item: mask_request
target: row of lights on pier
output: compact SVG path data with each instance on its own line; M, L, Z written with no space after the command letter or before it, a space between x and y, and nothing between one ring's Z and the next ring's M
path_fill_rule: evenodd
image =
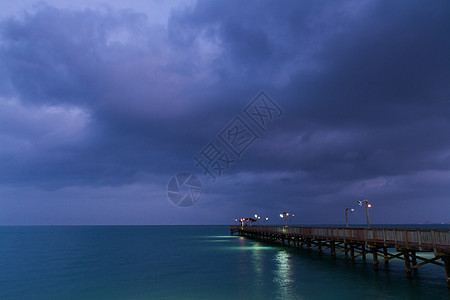
M262 218L256 214L254 215L256 220L257 220L259 226L259 220ZM267 220L268 222L268 219L270 218L267 217L263 218L264 224L264 226Z
M372 206L372 204L370 204L368 200L361 200L363 201L358 201L359 206L365 206L366 208L367 229L368 228L370 228L369 215L369 210ZM286 220L286 226L288 226L288 218L289 220L289 226L291 226L291 221L292 219L295 215L291 213L287 212L282 212L284 213L280 213L280 218L285 218ZM349 227L348 222L348 211L353 212L354 212L354 208L346 208L345 210L346 222L346 227ZM248 220L248 218L240 218L242 219L235 218L235 222L240 222L242 226L244 221ZM256 214L254 216L259 226L259 220L262 218ZM265 226L266 222L270 219L267 217L263 217L264 224Z
M286 221L286 226L288 226L288 216L289 218L289 227L291 224L291 220L293 216L294 216L296 215L286 212L284 212L280 214L280 215L281 218L285 217Z
M293 218L295 215L291 213L285 212L284 212L280 214L280 218L285 218L286 220L286 226L288 226L288 218L289 220L289 225L291 225L292 216ZM250 218L240 218L242 219L234 218L235 222L240 222L242 226L244 224L242 223ZM261 216L258 216L256 213L254 216L256 221L258 224L259 226L259 221L261 218ZM265 226L266 222L270 219L267 217L263 217L264 224Z

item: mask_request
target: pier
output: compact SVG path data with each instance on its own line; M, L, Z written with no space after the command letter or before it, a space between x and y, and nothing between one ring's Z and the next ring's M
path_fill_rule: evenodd
M359 258L366 260L366 255L371 254L374 269L378 269L379 264L388 264L391 259L402 259L405 264L405 272L407 277L412 277L412 271L428 264L432 264L444 267L448 287L450 288L450 229L419 229L397 228L374 228L330 227L305 227L283 226L248 226L234 225L229 227L232 235L236 234L241 236L278 243L287 247L315 249L320 253L328 249L334 259L337 254L344 253L353 262ZM435 256L431 259L420 256L425 252L432 252Z

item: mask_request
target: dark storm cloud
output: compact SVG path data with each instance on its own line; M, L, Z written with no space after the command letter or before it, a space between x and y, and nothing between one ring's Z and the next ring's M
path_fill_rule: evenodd
M339 148L344 148L342 139L347 140L352 148L360 146L363 153L348 154L347 158L362 159L370 155L370 149L380 145L404 153L408 151L433 151L440 146L446 150L448 146L447 130L449 115L441 112L449 108L438 104L447 100L449 95L448 80L450 76L450 56L446 55L450 51L449 27L449 5L444 2L436 2L424 8L418 2L405 5L378 2L357 6L354 2L340 3L327 8L322 4L301 3L294 7L291 3L277 4L277 10L269 4L262 7L254 5L234 7L237 3L226 5L214 2L200 2L194 10L172 18L172 31L177 40L195 40L201 33L224 48L222 60L235 67L237 73L245 70L248 65L252 65L248 80L261 77L273 79L274 73L260 72L268 65L274 65L289 71L288 66L279 63L284 60L292 64L297 56L307 56L306 67L299 62L297 69L312 67L308 72L293 72L292 77L277 94L287 109L287 117L295 116L286 121L282 129L285 133L290 126L306 137L300 147L322 134L328 136L334 135L334 139L329 139L331 144L340 143ZM312 153L328 151L320 143L317 149L310 149ZM231 34L237 27L239 34ZM434 135L427 134L430 129ZM286 138L292 142L292 136Z
M2 22L2 36L4 42L1 53L4 69L3 75L6 88L2 90L3 97L13 97L25 107L65 107L67 111L72 107L80 107L86 116L86 133L77 145L63 148L58 145L51 147L52 155L48 157L38 149L25 165L17 168L16 161L7 159L8 171L3 173L4 180L22 182L24 178L54 182L66 177L69 181L95 183L99 175L113 176L112 181L118 183L131 180L138 171L161 170L161 165L167 166L168 159L160 160L165 155L176 162L177 147L189 147L188 138L195 140L195 136L186 137L186 127L179 124L187 121L183 114L190 110L182 104L192 100L189 96L183 97L190 87L181 90L189 74L178 74L178 64L176 54L164 53L164 39L162 29L149 26L144 15L126 12L68 11L42 6L35 13L25 14L21 20L14 19ZM29 123L33 120L15 118L11 123ZM54 157L57 152L64 152L65 158L60 161ZM22 132L7 132L16 137L22 136ZM10 126L7 119L3 119L5 131ZM45 132L37 133L36 140L40 141ZM37 145L31 141L32 147Z
M242 197L261 203L270 203L270 198L289 199L289 186L281 183L293 182L291 197L301 204L332 194L338 202L342 197L339 192L357 184L360 192L346 193L348 199L373 195L388 202L393 192L387 189L384 193L373 192L366 182L377 178L390 182L392 177L411 176L432 170L449 171L450 126L449 83L450 74L449 3L437 2L425 7L419 3L368 2L361 5L351 2L332 3L326 8L320 3L280 4L275 8L268 3L260 11L258 5L240 8L209 2L200 2L194 11L172 18L175 39L186 43L202 35L222 46L223 56L216 66L224 78L245 78L246 83L259 82L273 87L272 92L285 108L286 114L281 124L251 150L241 167L261 171L304 171L308 175L299 177L296 173L286 174L283 182L272 181L270 185L273 192L266 195L256 192L250 197ZM419 199L416 184L404 179L402 197L424 201L426 194L444 197L450 192L446 184L430 190L424 185ZM182 36L177 30L189 33Z
M427 195L439 203L450 193L447 182L450 165L450 4L446 1L421 2L355 1L248 2L198 1L194 6L174 10L166 27L151 24L144 13L109 10L68 10L42 5L18 17L1 21L0 68L0 141L1 179L4 185L25 185L43 188L66 188L72 186L123 186L151 179L163 191L170 176L179 171L197 171L191 158L211 139L263 88L286 112L249 149L230 171L212 185L204 176L210 201L204 203L205 207L220 207L232 213L232 207L243 213L256 209L277 210L287 206L299 210L319 211L330 203L340 208L349 199L372 197L378 199L380 208L395 200L413 199L417 211Z

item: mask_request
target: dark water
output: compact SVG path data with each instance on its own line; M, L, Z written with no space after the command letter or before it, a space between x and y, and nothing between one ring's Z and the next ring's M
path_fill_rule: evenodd
M341 255L335 261L327 254L319 255L313 251L287 249L239 237L231 237L227 226L113 226L109 227L0 227L0 299L450 299L443 267L428 265L418 271L411 280L406 278L402 261L391 261L389 267L381 266L378 272L373 271L370 258L365 263L359 260L355 265Z

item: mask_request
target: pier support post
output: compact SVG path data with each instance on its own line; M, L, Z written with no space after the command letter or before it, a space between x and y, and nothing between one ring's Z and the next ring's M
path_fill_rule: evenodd
M412 266L418 265L417 264L417 260L416 253L417 252L413 251L411 253L411 258ZM418 270L416 267L415 270Z
M355 262L354 248L354 244L350 244L350 257L352 262Z
M363 261L366 261L366 252L367 254L365 245L362 245L361 247L362 253L362 257Z
M378 251L377 247L373 247L372 249L373 259L373 268L376 270L378 270Z
M450 289L450 256L446 256L441 259L444 261L445 268L445 272L447 283L448 288Z
M383 249L384 259L385 259L389 256L388 255L387 247L384 247ZM388 259L387 261L386 259L385 261L385 265L388 265L389 263Z
M412 277L411 272L411 266L409 253L408 251L404 251L403 253L404 257L405 265L406 276L409 278L411 278Z
M336 249L335 245L335 242L330 242L331 250L331 254L333 258L336 258L336 254L335 247Z

